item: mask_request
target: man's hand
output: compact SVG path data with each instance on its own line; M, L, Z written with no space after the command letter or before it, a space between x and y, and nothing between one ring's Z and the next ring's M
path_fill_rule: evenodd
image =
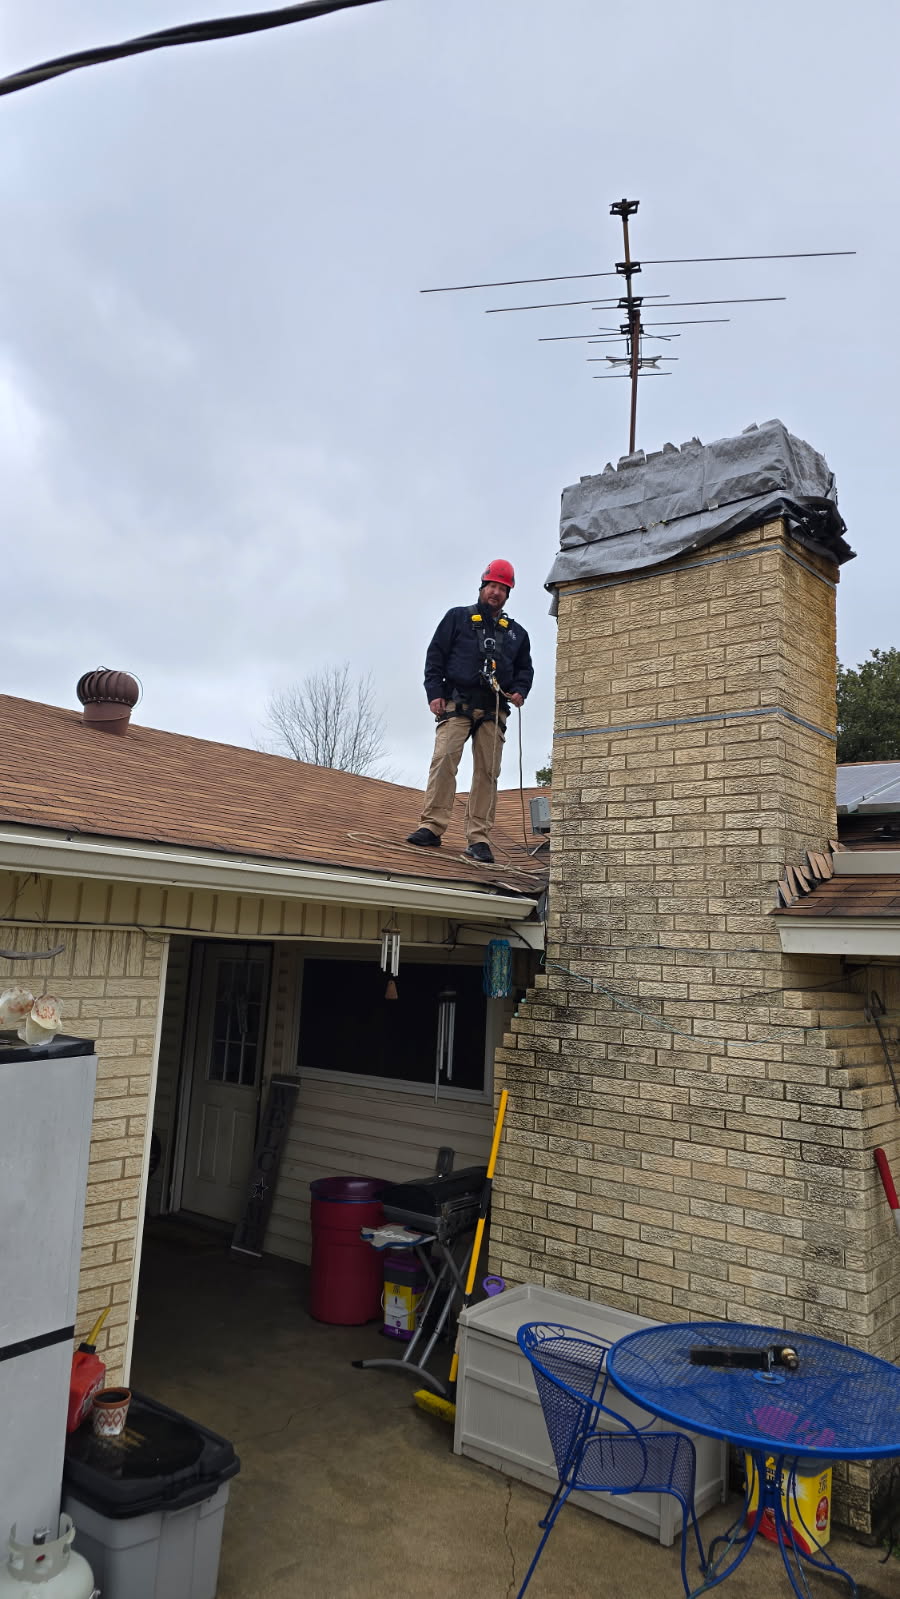
M436 717L442 715L446 709L446 701L442 698L437 698L429 702L429 708Z
M524 697L518 693L513 693L508 696L510 704L520 709L524 702Z

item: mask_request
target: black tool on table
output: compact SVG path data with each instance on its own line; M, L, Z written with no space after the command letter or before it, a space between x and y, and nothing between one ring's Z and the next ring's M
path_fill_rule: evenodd
M777 1367L795 1370L799 1367L799 1355L791 1345L771 1345L764 1348L754 1348L743 1346L693 1346L690 1351L690 1363L697 1365L724 1368L739 1368L755 1370L770 1371Z

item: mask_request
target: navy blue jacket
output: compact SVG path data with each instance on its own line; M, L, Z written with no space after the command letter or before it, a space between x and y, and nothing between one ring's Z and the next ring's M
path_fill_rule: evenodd
M497 662L497 677L504 694L518 693L526 697L531 687L534 675L528 633L503 610L493 617L489 609L477 603L470 606L451 608L439 623L426 653L424 683L427 700L454 698L454 690L471 691L481 680L482 655L477 627L472 621L473 613L482 615L487 632L498 641L494 656ZM509 623L505 628L498 625L501 617Z

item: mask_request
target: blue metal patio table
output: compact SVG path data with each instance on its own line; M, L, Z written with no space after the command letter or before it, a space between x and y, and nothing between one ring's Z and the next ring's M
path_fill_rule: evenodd
M792 1518L797 1526L796 1474L821 1470L835 1462L900 1456L900 1368L848 1346L807 1334L745 1324L696 1322L654 1326L619 1339L607 1355L607 1371L616 1388L643 1408L685 1429L723 1439L747 1451L753 1464L741 1513L729 1530L711 1545L705 1577L692 1595L703 1594L732 1574L749 1552L766 1511L771 1512L785 1569L797 1599L812 1599L805 1566L845 1580L853 1597L858 1593L852 1577L832 1560L811 1529L800 1523L811 1552L805 1553L793 1539L782 1503L782 1472ZM690 1350L696 1346L762 1348L788 1344L798 1355L798 1369L755 1370L690 1363ZM748 1506L755 1481L759 1483L759 1504L748 1522Z

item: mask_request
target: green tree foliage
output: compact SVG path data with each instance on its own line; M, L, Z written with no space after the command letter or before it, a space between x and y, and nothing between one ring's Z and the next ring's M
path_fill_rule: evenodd
M854 669L838 665L837 692L838 721L837 758L839 762L847 762L900 759L900 650L893 648L883 651L876 648L871 651L871 658Z
M552 782L552 757L548 757L548 764L541 768L537 769L535 776L536 783L540 786L550 786Z

